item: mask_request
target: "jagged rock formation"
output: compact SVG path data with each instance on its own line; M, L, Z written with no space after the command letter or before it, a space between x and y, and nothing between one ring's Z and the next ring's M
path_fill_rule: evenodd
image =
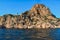
M0 19L0 25L6 26L4 27L8 28L60 28L59 25L60 27L59 23L60 25L60 20L55 17L50 11L49 8L45 7L45 5L41 4L35 4L37 5L33 6L31 10L25 12L20 15L12 15L10 14L1 16ZM1 27L3 26L0 26Z

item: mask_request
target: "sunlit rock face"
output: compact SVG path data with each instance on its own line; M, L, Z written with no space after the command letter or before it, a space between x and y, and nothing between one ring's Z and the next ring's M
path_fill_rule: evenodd
M31 12L35 14L36 15L40 15L41 17L44 16L49 16L46 18L51 19L55 19L52 15L49 9L49 7L48 9L45 5L41 4L36 4L36 5L32 7Z
M9 28L26 28L24 29L29 28L60 28L60 24L59 26L60 22L60 19L58 19L50 12L49 7L48 9L45 5L41 4L37 4L33 6L31 10L25 12L20 15L14 15L10 14L1 16L0 19L0 25L6 26L4 27ZM3 26L0 26L1 27Z

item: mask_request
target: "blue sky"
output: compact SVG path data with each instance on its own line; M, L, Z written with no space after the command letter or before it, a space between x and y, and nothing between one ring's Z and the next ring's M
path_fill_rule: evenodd
M17 12L20 14L26 11L31 9L35 4L43 4L49 8L52 14L53 13L56 17L60 18L60 0L0 0L0 16L4 15L5 14L17 14Z

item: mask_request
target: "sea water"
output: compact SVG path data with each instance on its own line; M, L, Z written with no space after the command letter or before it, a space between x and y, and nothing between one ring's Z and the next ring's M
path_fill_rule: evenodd
M38 29L40 30L32 29L0 29L0 40L60 40L60 29L51 29L53 30L49 29L51 30L47 29L46 30L44 29ZM48 30L49 30L49 31L48 32Z

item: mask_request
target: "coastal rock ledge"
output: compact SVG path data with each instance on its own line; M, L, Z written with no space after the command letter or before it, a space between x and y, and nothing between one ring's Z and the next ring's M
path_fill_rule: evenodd
M0 17L0 28L21 28L19 29L23 28L26 29L26 28L30 29L28 28L60 28L60 19L59 18L55 18L57 17L51 13L49 9L49 7L48 9L45 5L41 4L37 4L33 6L31 10L25 12L20 15L16 15L8 14L1 16Z

